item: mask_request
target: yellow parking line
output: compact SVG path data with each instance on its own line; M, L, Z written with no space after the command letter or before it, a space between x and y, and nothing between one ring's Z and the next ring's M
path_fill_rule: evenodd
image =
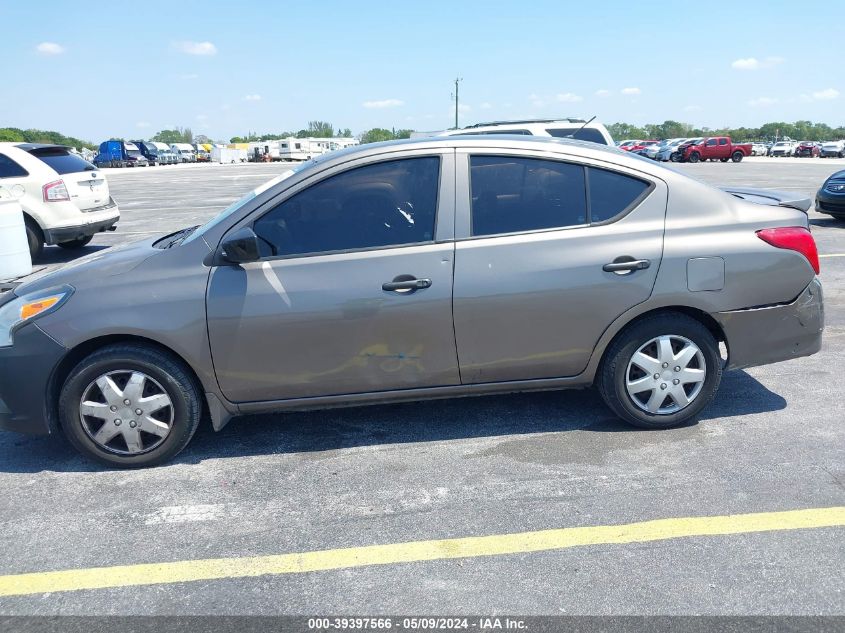
M690 537L712 536L845 526L845 506L835 507L721 516L673 518L617 525L578 527L486 536L409 542L265 556L207 559L30 573L0 576L0 596L15 596L86 589L96 589L300 573L380 565L549 551L582 546L635 543Z

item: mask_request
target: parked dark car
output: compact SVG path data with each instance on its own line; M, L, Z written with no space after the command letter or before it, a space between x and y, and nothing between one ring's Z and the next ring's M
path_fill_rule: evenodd
M816 203L815 207L818 212L830 215L838 219L845 219L845 169L834 173L826 180L818 191L816 197Z

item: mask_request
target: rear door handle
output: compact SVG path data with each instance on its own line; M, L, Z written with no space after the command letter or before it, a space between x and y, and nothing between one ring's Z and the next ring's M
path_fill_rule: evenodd
M414 278L409 279L407 275L402 275L389 282L382 283L382 290L387 291L408 292L428 288L432 285L431 279L425 278L420 279Z
M650 264L650 260L644 259L634 259L628 256L623 256L615 259L612 263L608 263L603 266L603 270L606 272L630 272L638 270L643 270L649 268Z

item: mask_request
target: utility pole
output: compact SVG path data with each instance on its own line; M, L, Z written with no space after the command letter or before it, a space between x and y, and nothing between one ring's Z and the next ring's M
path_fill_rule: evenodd
M459 125L459 82L463 82L463 78L455 78L455 91L452 96L455 102L455 129L458 129Z

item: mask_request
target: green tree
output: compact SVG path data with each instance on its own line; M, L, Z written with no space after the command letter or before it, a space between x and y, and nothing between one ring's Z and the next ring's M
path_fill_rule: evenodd
M324 121L309 121L307 132L310 137L323 138L334 137L334 129L332 124Z
M374 128L365 132L361 136L361 143L370 143L390 140L394 139L393 131L382 128Z
M151 140L170 144L173 143L193 143L193 135L190 128L180 128L178 127L172 130L162 130L153 136Z

